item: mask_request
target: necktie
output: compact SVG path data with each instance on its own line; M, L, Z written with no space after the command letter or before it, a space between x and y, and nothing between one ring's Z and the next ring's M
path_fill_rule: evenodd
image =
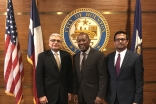
M60 68L60 61L57 53L54 53L56 62L58 66L59 70Z
M84 70L84 66L86 57L86 53L84 52L82 53L83 57L81 64L81 75Z
M116 72L117 76L118 76L120 69L120 54L118 54L118 55L115 67L116 68Z

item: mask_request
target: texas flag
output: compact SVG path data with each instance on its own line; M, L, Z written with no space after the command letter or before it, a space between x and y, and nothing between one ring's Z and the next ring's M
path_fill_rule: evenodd
M132 39L131 50L139 54L142 54L142 25L141 10L141 0L136 0L135 14L134 21L134 26Z

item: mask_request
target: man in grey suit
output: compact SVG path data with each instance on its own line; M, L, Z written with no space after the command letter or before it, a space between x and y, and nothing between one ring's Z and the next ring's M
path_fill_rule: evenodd
M143 104L143 72L144 72L142 56L138 54L131 51L127 50L127 47L129 40L127 33L123 31L119 31L115 33L114 38L114 44L116 48L116 51L113 52L108 55L107 55L106 59L108 70L109 75L108 79L108 87L106 97L106 102L109 104Z
M73 86L74 102L77 104L77 103L82 104L102 104L103 100L104 96L105 98L107 83L107 73L105 61L105 57L103 53L92 48L90 48L90 40L88 34L84 33L80 33L77 38L77 41L80 52L76 53L73 58L74 62L74 73L73 82Z
M72 86L73 76L72 65L72 61L71 56L68 52L61 50L60 50L62 46L62 39L60 35L55 33L53 33L49 38L49 44L50 50L43 52L38 55L38 59L36 71L36 81L37 93L39 100L40 103L43 104L67 104L70 99L71 101Z

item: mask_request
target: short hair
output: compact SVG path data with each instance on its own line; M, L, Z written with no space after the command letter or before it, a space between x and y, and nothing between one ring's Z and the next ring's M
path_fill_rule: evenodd
M117 31L114 36L114 40L115 42L115 38L117 34L125 34L126 35L126 39L129 40L129 37L127 33L123 31Z
M78 36L77 37L81 35L86 35L86 36L90 41L90 38L88 34L83 32L80 32Z
M54 36L60 37L62 41L62 36L60 34L56 33L52 33L49 38L49 42L50 40L50 38Z

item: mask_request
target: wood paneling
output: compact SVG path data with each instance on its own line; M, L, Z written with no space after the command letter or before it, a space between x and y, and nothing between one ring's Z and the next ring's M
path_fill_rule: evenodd
M148 50L143 50L143 54L144 66L144 80L145 82L150 81L155 81L156 83L156 63L155 65L156 61L156 57L155 52L156 54L156 49L146 49ZM156 88L155 89L156 91Z
M156 41L155 38L156 40L155 36L156 38L155 32L156 26L155 22L156 24L156 19L153 19L156 18L156 13L154 14L143 14L142 17L143 17L142 20L142 33L143 43L143 47L156 47ZM153 16L154 18L152 18Z
M144 104L156 104L156 97L155 99L156 93L156 83L145 83L144 86Z
M48 42L49 37L51 33L60 33L60 29L62 22L68 13L76 9L81 8L91 8L101 12L109 11L112 14L103 14L109 25L110 31L110 35L109 40L106 51L103 51L106 55L111 52L115 50L113 38L116 31L121 30L127 31L130 37L129 48L130 48L132 33L133 33L134 17L135 4L136 0L80 0L37 0L37 3L40 16L40 20L42 28L43 35L44 45L45 50L49 49ZM144 104L156 104L156 97L155 99L156 93L156 69L155 65L156 61L156 40L155 42L156 37L155 33L156 25L156 5L155 0L142 0L142 27L143 49L144 71L144 82L145 80L144 89ZM24 77L23 86L24 104L33 104L33 100L32 87L33 89L32 80L32 66L28 63L27 58L27 48L28 40L30 13L31 0L11 0L13 1L15 16L18 32L18 37L21 47L24 69ZM6 0L1 0L0 5L0 30L1 28L0 35L0 91L0 104L15 104L15 98L8 96L4 93L5 89L3 74L4 64L4 45L5 23L5 18L6 16L2 14L6 11ZM61 15L57 15L56 12L62 12L65 13ZM21 12L23 15L17 15L17 12ZM74 104L73 101L70 101L69 104Z

